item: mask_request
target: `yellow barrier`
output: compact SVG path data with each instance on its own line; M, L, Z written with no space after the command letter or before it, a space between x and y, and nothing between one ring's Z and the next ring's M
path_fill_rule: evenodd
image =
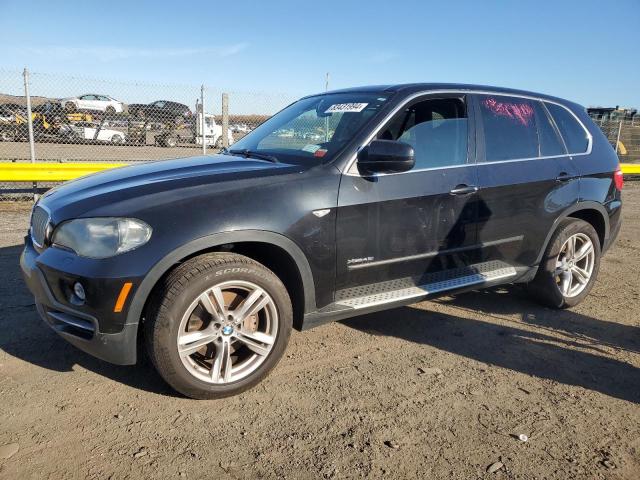
M0 163L0 182L52 182L73 180L79 177L109 169L126 166L128 164L122 163L113 163L91 162L83 163L77 162L75 163ZM640 164L621 164L622 171L626 175L640 175Z
M632 175L640 175L640 164L621 164L621 167L623 174Z
M89 162L85 163L78 162L74 163L0 163L0 182L52 182L72 180L82 176L109 169L125 166L128 164L119 163Z

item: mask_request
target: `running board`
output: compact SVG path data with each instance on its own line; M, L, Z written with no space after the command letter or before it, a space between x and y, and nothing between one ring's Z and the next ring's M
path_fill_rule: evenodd
M419 279L411 278L404 278L373 284L360 286L337 291L335 297L336 301L314 312L306 313L302 323L299 328L303 330L310 329L328 322L342 320L358 315L387 309L416 302L430 296L449 291L455 292L462 291L476 287L487 287L510 282L519 278L526 272L521 268L516 268L502 261L490 261L469 266L441 271L436 273L426 274Z
M336 307L340 308L365 309L389 303L399 302L452 290L503 280L516 276L516 268L499 260L425 275L418 286L413 279L404 279L345 290L337 293L339 298L336 302ZM357 296L350 296L352 292L362 294Z

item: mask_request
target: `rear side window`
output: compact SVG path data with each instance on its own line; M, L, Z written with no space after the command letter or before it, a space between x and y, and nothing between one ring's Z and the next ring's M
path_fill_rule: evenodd
M570 154L586 153L589 143L589 138L587 133L572 114L565 108L555 104L545 102L546 107L550 112L563 138L567 148Z
M497 95L479 95L480 110L484 133L486 161L497 161L528 158L534 158L539 156L539 146L535 110L536 101L527 99Z

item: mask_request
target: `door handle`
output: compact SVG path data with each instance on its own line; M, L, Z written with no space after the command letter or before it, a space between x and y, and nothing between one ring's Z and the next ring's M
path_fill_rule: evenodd
M561 172L556 178L555 180L558 182L564 182L569 180L573 177L566 172Z
M463 195L475 193L479 190L477 186L470 186L463 184L460 185L457 185L457 186L450 190L450 194L453 195Z

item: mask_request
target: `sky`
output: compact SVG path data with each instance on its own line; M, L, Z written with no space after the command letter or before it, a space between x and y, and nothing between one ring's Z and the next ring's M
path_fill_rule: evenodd
M327 71L331 88L407 82L450 82L484 84L526 89L566 98L588 106L640 106L640 0L428 1L271 0L267 1L110 1L94 2L68 0L61 2L0 0L0 93L21 88L19 79L9 76L25 67L44 76L33 75L34 88L44 95L61 97L85 92L87 88L103 88L100 92L123 97L122 101L150 101L178 85L189 86L180 92L181 98L196 98L200 83L212 91L246 92L240 101L253 105L260 102L254 92L268 92L275 103L324 90ZM83 79L104 79L103 83Z

